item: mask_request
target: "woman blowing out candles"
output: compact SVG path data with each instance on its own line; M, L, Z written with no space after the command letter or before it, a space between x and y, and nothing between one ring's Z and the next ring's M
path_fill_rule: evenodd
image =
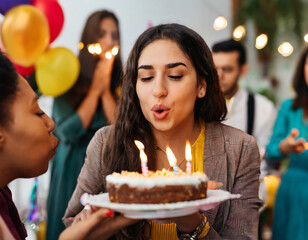
M54 122L39 108L36 95L28 84L26 80L17 74L11 62L0 52L0 174L0 239L10 240L13 239L18 240L26 238L27 234L25 229L20 219L16 208L13 202L11 193L7 185L16 178L29 178L37 176L47 171L49 161L55 153L59 141L53 136L52 132L55 127ZM61 235L60 240L65 240L98 239L98 236L111 236L116 230L125 226L133 221L119 216L111 218L107 217L109 213L108 209L100 209L88 219L65 230ZM107 230L105 226L107 221L109 225Z
M220 239L224 238L239 239L257 239L258 209L261 203L258 198L259 154L254 138L243 132L219 123L226 115L226 108L224 98L219 88L218 77L212 59L211 52L202 38L194 31L184 26L176 24L165 24L148 29L137 40L129 56L126 66L119 112L115 125L103 128L96 133L88 148L85 162L78 179L78 184L70 201L64 219L75 216L75 221L85 217L85 211L80 203L80 197L85 192L95 194L106 191L106 175L124 170L141 172L139 152L134 143L134 139L140 140L145 146L145 152L148 157L148 169L154 171L169 167L169 163L163 150L169 145L178 161L178 168L185 171L186 161L181 161L185 156L185 144L188 139L192 144L192 171L204 171L212 181L223 182L223 188L228 191L241 194L243 198L226 202L218 207L205 212L198 212L187 216L157 221L143 220L114 234L121 239L176 239L197 233L196 239Z

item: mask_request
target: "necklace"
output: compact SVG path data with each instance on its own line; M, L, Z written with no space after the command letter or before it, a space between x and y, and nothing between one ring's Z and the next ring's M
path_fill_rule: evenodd
M161 148L157 145L155 145L155 150L157 150L162 152L166 154L167 155L166 151ZM178 164L178 167L180 167L183 162L184 162L185 158ZM167 169L170 170L171 166Z

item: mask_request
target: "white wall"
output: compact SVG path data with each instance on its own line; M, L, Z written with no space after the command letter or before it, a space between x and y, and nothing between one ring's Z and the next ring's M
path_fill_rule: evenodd
M205 40L210 48L214 42L230 38L232 33L231 24L232 20L231 7L231 0L59 0L64 12L65 18L64 27L60 35L51 46L63 46L68 48L76 54L78 53L78 45L83 27L88 16L96 10L105 9L112 10L118 17L120 22L122 59L124 63L136 39L147 28L150 21L154 25L162 23L174 22L183 24L197 31ZM275 91L279 103L293 94L290 84L298 54L302 48L295 48L294 53L286 59L277 53L275 56L275 61L271 66L280 82L280 84ZM241 82L242 85L254 89L261 89L270 87L269 79L262 79L261 67L257 59L257 51L254 46L255 39L254 28L252 24L247 25L246 43L248 54L248 62L250 66L250 70L248 74ZM215 18L220 15L225 16L229 23L226 29L219 31L215 31L212 26ZM280 38L281 42L285 39Z
M167 23L174 22L183 24L197 31L205 40L211 46L213 42L229 36L230 32L229 27L219 32L215 31L212 26L214 19L219 15L223 15L231 20L230 0L139 0L64 0L59 0L65 15L65 21L64 28L59 36L53 44L53 46L64 46L76 53L78 52L77 46L81 36L81 32L88 16L96 10L107 9L115 13L118 17L120 22L121 40L121 46L123 61L125 61L136 39L143 31L147 29L149 21L154 25L162 23Z

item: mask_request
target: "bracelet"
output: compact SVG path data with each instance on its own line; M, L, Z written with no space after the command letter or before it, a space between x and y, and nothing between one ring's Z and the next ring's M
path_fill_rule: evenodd
M176 229L177 235L180 240L196 240L203 230L206 224L203 217L202 218L200 225L197 227L195 229L192 233L181 233L179 229L176 226Z

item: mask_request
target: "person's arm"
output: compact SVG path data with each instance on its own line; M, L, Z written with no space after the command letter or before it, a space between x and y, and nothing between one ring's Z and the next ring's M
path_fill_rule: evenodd
M270 141L266 148L266 157L268 161L278 161L283 160L286 156L281 151L280 147L280 143L291 134L289 124L288 115L291 108L292 100L288 100L282 104L281 109L280 109L275 123L272 136Z
M258 197L260 166L259 150L253 137L249 137L250 140L243 143L242 152L239 160L232 189L231 192L235 194L240 194L243 196L239 199L234 199L224 204L229 204L229 211L228 216L220 233L216 232L212 226L214 223L209 223L211 227L206 235L203 239L209 240L212 239L258 239L258 227L259 209L261 205L261 202ZM216 217L223 217L219 215ZM206 212L204 212L205 216Z
M110 216L110 210L103 208L93 214L83 221L77 223L69 227L60 234L59 240L85 240L108 239L112 236L119 230L132 224L136 222L137 220L128 219L122 216Z
M81 170L78 180L77 185L71 198L69 202L64 216L62 220L66 226L71 225L71 221L68 220L69 217L75 217L83 208L80 202L80 198L83 193L97 194L100 192L104 192L105 180L104 168L102 165L102 161L103 141L104 136L103 136L108 129L103 127L102 129L98 130L90 142L87 151L84 165Z
M84 129L88 129L91 124L93 118L95 114L97 109L98 103L100 96L101 93L100 93L99 89L95 88L96 87L91 87L85 98L83 100L79 107L78 106L77 112L80 118L80 120Z
M94 73L93 80L98 82L102 85L101 86L100 100L102 104L102 109L106 118L108 123L110 124L114 123L116 116L115 116L117 104L116 100L113 95L111 90L112 72L114 64L115 56L112 55L111 59L108 59L103 56L99 62L98 62Z
M105 91L104 91L101 96L101 101L104 114L109 124L113 124L115 121L116 117L117 103L110 89L109 89Z
M235 199L230 201L230 211L228 217L221 235L226 238L233 237L233 239L257 239L258 233L258 229L259 209L262 203L258 196L260 168L260 161L259 150L254 138L252 136L248 142L244 142L235 177L234 185L232 191L232 193L243 195L240 199Z
M112 95L111 90L111 78L114 61L114 56L112 56L110 60L104 57L97 62L96 68L94 72L92 82L89 91L87 95L79 107L77 111L79 115L84 128L87 129L90 125L97 109L98 101L101 100L102 104L102 109L107 120L110 124L114 122L115 118L116 101Z

